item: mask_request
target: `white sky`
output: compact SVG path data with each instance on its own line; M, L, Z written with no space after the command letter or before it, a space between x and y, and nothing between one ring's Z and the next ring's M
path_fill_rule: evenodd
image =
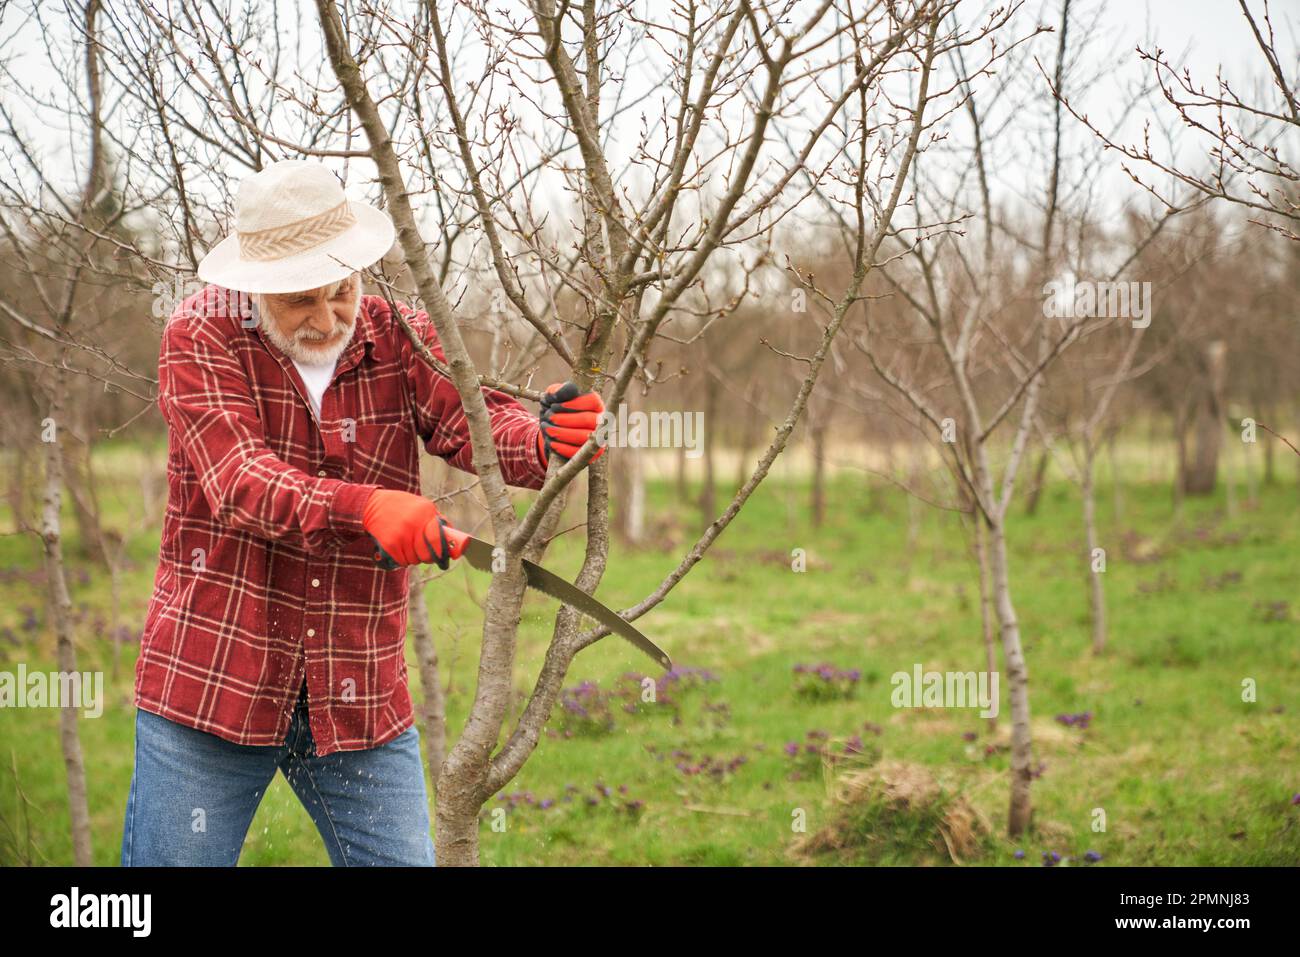
M1196 79L1210 85L1219 66L1244 96L1259 79L1260 56L1235 0L1109 0L1095 36L1072 38L1091 43L1089 64L1108 67L1099 82L1074 98L1077 106L1101 125L1121 107L1124 87L1144 74L1133 47L1153 39L1175 63L1189 65ZM19 127L39 145L46 158L49 173L56 181L62 173L75 182L75 166L68 163L70 135L35 115L18 116ZM1006 189L1015 192L1019 183L1033 182L1032 165L1042 157L1041 141L1028 134L1023 148L997 156L995 172ZM1296 24L1300 22L1300 0L1284 0L1271 5L1286 70L1296 71ZM26 80L39 88L42 63L48 71L45 49L24 42L15 43L5 50ZM1107 155L1103 197L1133 199L1136 191L1118 169L1118 158L1114 153ZM1018 20L1021 33L1039 19L1053 23L1059 0L1028 0ZM1134 114L1118 139L1132 143L1140 137L1143 120L1152 115L1147 111ZM315 29L309 3L284 3L287 21L294 20L294 8L311 30ZM1039 37L1036 51L1046 66L1050 64L1055 37ZM970 8L958 8L965 22L972 22L986 7L984 0L970 0ZM15 7L8 5L9 14L0 20L0 38L10 37L15 29ZM1098 6L1098 0L1076 0L1074 7L1084 15ZM1166 107L1155 113L1156 122L1170 124L1173 113ZM12 90L0 89L0 96L11 110L15 107ZM49 4L44 12L53 19L59 19L59 4ZM1087 138L1069 118L1073 134ZM1254 0L1251 7L1261 14L1261 0ZM1038 82L1035 71L1026 81ZM314 33L307 47L317 42ZM1183 157L1197 159L1199 152Z

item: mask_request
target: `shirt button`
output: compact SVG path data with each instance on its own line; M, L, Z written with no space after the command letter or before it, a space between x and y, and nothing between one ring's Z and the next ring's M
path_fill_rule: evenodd
M309 628L306 633L308 637L314 637L315 633L315 628Z
M312 581L312 586L315 587L319 587L320 585L320 580L315 578Z
M320 477L325 477L327 473L326 472L326 471L322 469L323 470L318 470L317 475Z

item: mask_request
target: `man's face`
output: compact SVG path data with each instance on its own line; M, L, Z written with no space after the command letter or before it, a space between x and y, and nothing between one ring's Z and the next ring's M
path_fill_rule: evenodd
M291 358L304 365L328 365L334 362L348 345L354 333L361 293L359 277L355 274L335 289L325 287L297 293L269 294L258 297L261 326L273 343Z

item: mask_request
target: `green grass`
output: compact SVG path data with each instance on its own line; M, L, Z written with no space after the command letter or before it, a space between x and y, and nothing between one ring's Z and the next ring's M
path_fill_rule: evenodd
M978 670L983 664L977 581L957 517L924 506L917 542L907 547L907 501L893 489L868 490L864 476L844 473L830 487L830 521L821 529L809 528L806 488L767 484L695 571L639 625L683 666L710 669L718 678L679 695L680 721L664 706L629 715L616 707L613 732L563 738L558 714L519 778L505 790L557 801L547 811L521 801L496 831L490 801L481 827L484 864L632 864L935 863L933 808L842 807L831 797L841 768L807 766L799 776L782 748L820 730L836 745L860 734L874 760L925 766L949 796L961 795L992 831L966 863L1036 866L1044 849L1070 858L1095 849L1107 864L1300 864L1299 788L1300 643L1297 639L1297 491L1291 484L1263 488L1258 505L1226 518L1223 496L1190 502L1176 526L1167 486L1126 486L1123 523L1115 522L1109 488L1099 494L1111 630L1107 654L1091 654L1076 491L1064 482L1050 487L1034 519L1017 506L1011 545L1014 595L1023 630L1041 775L1034 781L1035 832L1015 843L1004 838L1009 761L974 710L894 709L889 676L920 661L927 670ZM0 714L0 862L71 863L66 796L55 710L10 709ZM127 645L102 718L81 722L97 863L116 864L132 762L134 646ZM0 622L20 643L0 639L0 670L53 667L53 640L46 627L36 541L5 535L0 542ZM654 588L694 535L699 513L678 504L671 485L655 485L648 496L657 541L635 551L617 545L598 596L618 608ZM473 692L479 613L464 587L467 574L480 598L486 585L480 572L458 569L429 587L454 740ZM327 856L310 820L281 778L258 809L241 864L327 864ZM108 668L112 657L95 618L107 615L110 586L103 570L78 560L73 583L83 669ZM612 637L579 655L567 684L590 680L607 689L649 665L629 644ZM822 661L864 672L853 698L812 702L795 694L794 665ZM552 602L532 595L526 607L516 681L521 706L549 637ZM133 537L123 619L138 631L151 586L158 531ZM808 833L857 828L861 854L792 855L800 815ZM580 562L581 536L569 533L554 544L546 563L564 575ZM1062 726L1054 715L1087 710L1094 716L1086 732ZM732 767L719 775L681 771L702 763ZM807 550L807 571L791 571L793 548ZM1242 680L1255 680L1258 702L1242 702ZM25 605L36 609L37 627L24 630ZM1105 813L1106 831L1092 830L1095 808ZM106 494L110 525L117 500Z

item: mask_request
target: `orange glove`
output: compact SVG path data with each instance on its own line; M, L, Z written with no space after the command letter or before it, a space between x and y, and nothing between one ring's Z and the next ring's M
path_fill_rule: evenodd
M576 454L599 424L604 405L600 395L593 391L579 394L579 387L573 382L551 384L542 396L539 417L541 424L538 441L543 459L548 462L552 452L566 461ZM605 452L602 446L588 461L593 462Z
M421 496L399 491L377 489L367 499L363 511L363 524L379 550L375 557L388 567L433 562L446 571L450 558L450 550L439 512L435 504Z

